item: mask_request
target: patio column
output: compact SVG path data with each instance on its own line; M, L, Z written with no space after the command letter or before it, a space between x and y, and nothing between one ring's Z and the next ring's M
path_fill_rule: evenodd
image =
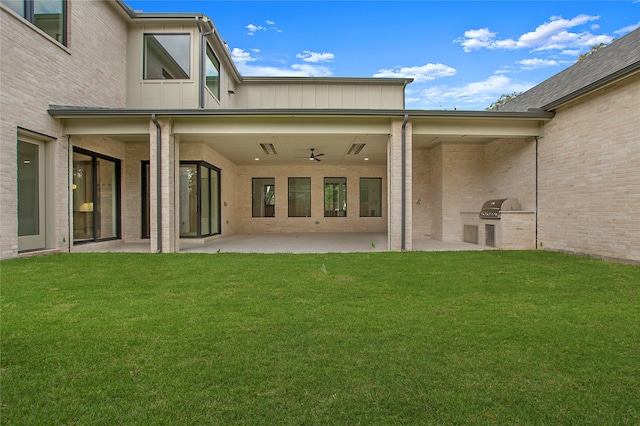
M177 212L175 208L178 203L178 191L176 183L176 176L178 176L179 160L178 144L175 136L170 133L171 125L170 119L158 118L157 121L150 120L150 243L150 251L167 253L179 251L179 232ZM156 143L158 130L156 123L160 126L160 144ZM158 153L158 144L160 148ZM160 172L158 177L158 168Z
M412 250L412 129L411 122L400 119L392 121L387 157L388 161L388 247L390 251L403 251L403 231L404 233L404 250L408 251ZM403 213L402 202L404 198L404 226L403 223ZM404 134L404 148L403 145L403 124L405 129ZM403 175L403 151L404 153L404 178ZM403 181L404 183L404 196L403 198Z

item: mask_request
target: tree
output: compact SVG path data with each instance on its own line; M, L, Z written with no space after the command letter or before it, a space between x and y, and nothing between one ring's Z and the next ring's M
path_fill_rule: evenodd
M587 52L583 54L578 57L578 61L585 59L585 58L607 46L609 44L603 43L602 43L595 45L591 46L590 50Z
M503 94L494 102L488 107L484 110L490 111L491 110L499 110L504 104L522 94L522 92L514 92L510 94Z

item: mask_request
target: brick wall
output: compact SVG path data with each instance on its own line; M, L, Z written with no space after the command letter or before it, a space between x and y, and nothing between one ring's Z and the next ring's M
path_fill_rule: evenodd
M9 258L17 255L16 139L17 126L53 138L47 147L48 161L47 179L63 182L67 182L68 154L66 138L62 137L60 124L48 115L47 110L50 104L120 107L125 106L125 60L127 27L110 2L87 0L68 2L68 47L61 46L34 26L14 14L6 8L0 6L0 71L1 75L0 106L2 113L0 120L0 147L2 168L0 174L0 198L2 205L0 216L0 258ZM48 222L52 223L47 232L47 248L68 249L69 234L68 217L69 192L66 185L55 185L49 195Z
M575 101L558 109L556 117L545 127L545 137L540 139L539 152L539 246L547 249L581 253L608 258L614 258L631 261L640 261L640 73L632 77Z
M239 166L236 181L236 198L235 221L237 233L280 233L343 232L387 232L386 177L386 166L325 166L319 163L311 166ZM252 218L252 181L253 177L275 177L275 218ZM288 177L311 177L311 217L288 218ZM347 217L324 217L324 177L347 177ZM360 217L360 200L359 177L382 177L382 217Z

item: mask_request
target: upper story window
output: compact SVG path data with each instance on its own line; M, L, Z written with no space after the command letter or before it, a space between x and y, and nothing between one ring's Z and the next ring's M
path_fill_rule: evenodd
M213 51L211 47L207 43L207 50L206 73L206 85L215 97L218 99L220 98L220 63Z
M66 0L0 0L0 2L30 22L63 45L66 45Z
M144 34L144 63L143 78L148 80L161 79L190 79L190 63L191 42L189 34Z

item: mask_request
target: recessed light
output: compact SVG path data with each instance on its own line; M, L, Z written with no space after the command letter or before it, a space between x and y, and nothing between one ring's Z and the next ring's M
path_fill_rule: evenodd
M369 161L369 160L368 156L367 158L364 158L364 161Z
M260 158L256 158L253 160L258 161L260 160Z

